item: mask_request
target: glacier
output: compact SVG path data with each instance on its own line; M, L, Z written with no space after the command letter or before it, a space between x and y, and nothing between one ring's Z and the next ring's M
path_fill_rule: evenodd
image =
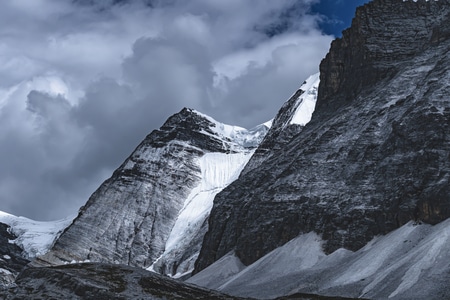
M45 254L50 249L54 242L64 230L66 228L70 225L75 216L70 216L61 220L44 222L40 221L36 221L23 217L16 216L0 211L0 222L10 226L11 233L17 237L15 240L11 240L10 243L13 243L23 249L25 257L30 258Z
M160 270L165 266L170 266L170 262L175 260L176 253L187 251L190 243L201 230L207 219L212 208L215 195L237 178L255 150L231 154L223 153L206 153L202 157L198 158L197 163L200 167L201 173L201 180L199 185L193 189L185 201L183 208L182 208L166 242L164 253L147 269L154 272L167 274L176 278L191 273L194 268L194 263L198 256L198 250L194 253L178 267L176 274L170 274L171 270Z

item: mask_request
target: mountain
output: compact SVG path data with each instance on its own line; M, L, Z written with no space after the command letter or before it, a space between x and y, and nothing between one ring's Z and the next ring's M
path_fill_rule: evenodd
M206 220L212 207L214 196L221 190L238 177L240 172L268 130L267 125L261 125L249 130L239 127L222 124L209 117L191 109L185 109L169 118L161 128L150 133L109 179L105 181L80 210L72 225L68 227L56 242L50 252L36 260L33 265L58 265L70 262L82 262L86 261L122 264L147 268L162 274L178 277L190 273L193 269L207 225Z
M297 237L311 232L320 236L324 256L343 250L359 251L377 236L387 234L409 222L437 224L450 217L450 104L449 100L450 64L450 6L448 1L388 1L376 0L357 9L351 28L343 32L343 37L334 41L327 56L320 65L320 80L316 109L310 122L299 132L279 146L277 142L264 146L256 167L242 176L217 195L209 220L209 229L205 237L194 274L199 272L230 253L238 259L235 271L245 266L250 266L270 252ZM379 278L355 278L352 284L359 280L368 280L366 284L352 286L353 290L336 289L336 295L351 296L364 296L370 284L380 289ZM411 299L405 282L402 290L393 284L383 290L369 292L375 299L394 294L397 298ZM449 282L448 263L436 282L435 297L447 288L441 283ZM254 289L256 294L261 286L241 280L241 289ZM339 278L342 268L324 268L326 273ZM395 278L413 276L405 269L396 268ZM329 287L311 283L312 292L319 293ZM416 267L416 279L426 280L428 274ZM380 270L388 268L390 260L378 261ZM262 278L276 278L278 274L260 272ZM285 277L285 281L300 283L301 277ZM441 242L448 243L448 231L444 231ZM441 249L437 244L430 244L431 249ZM274 124L267 135L278 129ZM229 290L239 291L235 284ZM432 285L428 285L426 291L432 291ZM359 271L364 274L363 263Z
M92 196L73 221L60 228L65 228L48 253L38 257L21 272L13 286L2 294L11 299L36 295L42 298L92 298L94 294L113 299L136 298L211 299L225 296L153 274L143 269L178 278L187 278L194 268L190 283L242 297L293 299L320 299L346 297L381 299L448 299L450 276L450 100L450 0L375 0L357 9L352 25L334 42L320 66L320 74L312 75L283 106L272 121L250 130L223 124L194 110L185 109L169 118L161 128L150 133L131 155ZM0 225L3 277L8 282L26 261L17 260L22 250L9 242L24 235L15 233L12 225Z
M216 196L209 220L209 229L204 239L195 272L199 272L231 251L246 265L250 265L266 254L301 234L315 232L323 237L325 254L343 248L355 251L363 247L376 236L386 234L413 220L436 224L450 217L450 120L449 83L450 9L449 1L391 1L375 0L357 9L351 28L343 32L343 37L334 41L327 56L320 65L320 81L316 109L310 122L280 149L267 147L268 151L257 168L244 174Z

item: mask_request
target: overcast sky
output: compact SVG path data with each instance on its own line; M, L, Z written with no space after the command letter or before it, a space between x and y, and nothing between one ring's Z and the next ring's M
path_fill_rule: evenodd
M194 108L223 122L249 128L273 118L279 108L310 74L316 73L320 62L327 52L332 39L350 24L355 7L369 0L219 0L149 0L129 1L107 0L1 0L0 5L0 210L39 220L52 220L75 214L95 190L122 162L148 133L157 128L171 115L186 107Z

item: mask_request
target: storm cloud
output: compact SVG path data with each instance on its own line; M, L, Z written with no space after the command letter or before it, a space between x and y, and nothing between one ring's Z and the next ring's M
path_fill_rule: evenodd
M311 13L310 7L318 0L273 0L108 1L9 0L0 2L0 139L0 210L40 220L58 219L76 213L92 193L121 163L147 134L160 126L169 116L185 107L190 107L212 116L222 122L250 128L273 118L279 108L310 74L316 73L333 37L322 33L318 25L322 17Z

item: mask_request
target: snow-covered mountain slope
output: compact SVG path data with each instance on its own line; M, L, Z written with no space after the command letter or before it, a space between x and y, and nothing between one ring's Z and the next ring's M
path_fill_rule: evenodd
M273 150L278 149L289 142L293 136L301 132L303 128L311 119L314 112L318 94L318 88L320 81L319 72L307 78L300 87L282 106L273 120L269 121L270 129L257 149L249 162L243 170L243 174L247 173L256 168L265 160L271 157Z
M374 299L450 299L450 290L448 286L450 278L450 219L434 226L410 222L385 236L379 236L375 238L363 248L355 252L341 248L328 255L323 252L322 247L323 241L316 233L303 234L269 253L246 268L232 252L186 281L205 287L212 288L234 295L253 297L266 299L300 292L305 293L314 293L331 296L336 295Z
M31 220L23 217L19 217L0 211L0 288L8 286L14 282L15 278L25 265L29 263L29 259L31 259L37 255L45 254L50 248L55 240L70 223L73 218L65 218L67 219L51 222L40 222Z
M51 247L56 238L62 233L64 229L70 225L74 217L75 216L56 221L44 222L36 221L23 217L19 217L0 211L0 222L10 226L9 230L16 238L10 241L20 247L24 251L23 253L26 258L33 258L36 256L45 254Z
M250 130L235 126L225 125L205 115L190 109L184 110L170 117L162 127L148 135L125 162L115 171L111 178L105 181L91 197L72 224L57 241L49 253L35 261L34 264L61 264L72 261L86 261L118 263L147 268L171 276L192 272L194 262L200 249L203 236L207 229L207 219L215 195L239 176L240 172L268 130L268 126L262 125Z

